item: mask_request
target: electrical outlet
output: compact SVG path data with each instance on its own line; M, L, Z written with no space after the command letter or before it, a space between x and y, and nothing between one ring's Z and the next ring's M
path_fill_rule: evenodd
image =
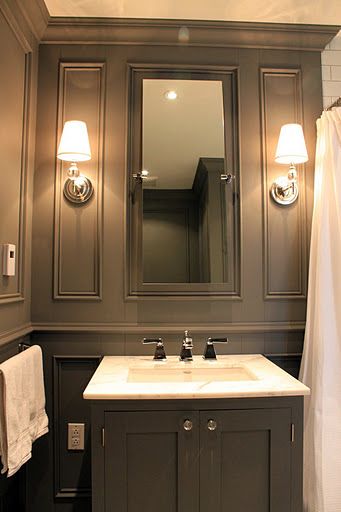
M68 450L84 450L84 438L85 424L83 423L68 423Z

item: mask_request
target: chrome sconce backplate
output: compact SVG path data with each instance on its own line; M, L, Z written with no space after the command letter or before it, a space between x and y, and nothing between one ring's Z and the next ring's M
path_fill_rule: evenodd
M282 176L272 183L271 190L270 189L272 199L277 203L283 205L289 205L295 202L298 197L299 192L298 187L297 180L292 180L294 181L289 180L287 176Z
M65 182L63 192L66 199L73 203L80 204L87 202L91 197L93 193L93 186L91 182L87 177L81 175L76 178L68 178Z

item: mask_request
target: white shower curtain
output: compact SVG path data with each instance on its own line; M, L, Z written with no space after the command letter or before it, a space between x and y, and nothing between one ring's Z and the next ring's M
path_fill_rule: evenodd
M316 156L314 208L313 214L306 329L300 380L311 388L311 396L305 399L304 456L304 512L341 512L341 107L330 111L325 111L317 122L318 135L317 139Z

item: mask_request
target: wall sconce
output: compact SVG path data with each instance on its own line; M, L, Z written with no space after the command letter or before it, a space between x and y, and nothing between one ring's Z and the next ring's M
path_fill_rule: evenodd
M272 185L271 190L271 195L274 201L282 205L288 205L293 203L297 198L299 193L297 179L297 173L295 164L300 164L308 161L308 156L301 124L292 123L283 125L281 128L275 156L275 160L277 163L290 165L288 175L279 177Z
M77 162L86 161L91 159L91 153L89 140L86 123L82 121L73 120L65 122L58 149L57 154L57 158L64 161L71 162L68 172L68 178L65 182L63 191L66 199L73 203L84 203L89 200L93 193L93 186L90 180L81 174L77 166Z

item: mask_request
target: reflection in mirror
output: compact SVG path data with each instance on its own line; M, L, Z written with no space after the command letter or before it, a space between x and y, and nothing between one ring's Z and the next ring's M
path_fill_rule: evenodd
M226 173L224 164L225 154L224 111L222 80L211 80L143 79L142 124L142 168L147 176L143 178L143 224L142 229L143 283L224 283L228 281L227 248L227 205L229 185L220 176Z

